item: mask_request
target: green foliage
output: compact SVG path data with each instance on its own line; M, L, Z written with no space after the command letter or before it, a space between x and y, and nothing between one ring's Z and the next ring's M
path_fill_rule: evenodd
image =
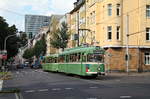
M30 49L28 49L24 52L23 57L23 58L28 59L32 58L34 56L39 57L40 55L44 55L46 52L46 44L45 35L43 35L41 39L38 41L36 43L34 47Z
M31 48L26 50L25 51L23 55L23 58L28 59L32 58L34 55L34 50L35 49Z
M59 49L60 48L64 50L65 47L66 49L69 38L69 35L67 25L64 21L61 25L61 29L57 29L56 32L54 32L52 36L54 37L52 39L51 37L51 42L50 42L53 47Z
M0 50L4 50L4 43L5 39L7 36L15 34L17 31L17 29L15 25L9 26L5 19L4 18L0 16ZM19 38L15 36L12 37L7 40L7 43L6 46L7 44L6 48L8 53L8 58L15 56L18 52L18 47L17 42L19 42Z

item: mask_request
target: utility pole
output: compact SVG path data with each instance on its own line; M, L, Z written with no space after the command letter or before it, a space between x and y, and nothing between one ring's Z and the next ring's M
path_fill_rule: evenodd
M129 15L127 13L126 20L126 72L129 73Z
M79 34L79 12L77 12L77 27L78 35L77 46L81 45L80 44L80 41L79 38L80 40L79 36L80 32Z

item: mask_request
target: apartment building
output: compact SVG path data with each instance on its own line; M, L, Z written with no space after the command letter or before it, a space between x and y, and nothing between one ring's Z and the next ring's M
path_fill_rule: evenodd
M47 49L46 55L57 53L58 53L58 51L55 47L54 49L51 44L50 45L51 40L53 37L53 33L55 33L58 28L59 23L61 19L62 17L63 19L63 15L52 15L51 18L50 25L49 23L48 30L46 35Z
M70 10L70 23L67 24L71 27L70 28L71 38L69 43L70 47L74 47L85 43L86 42L85 38L86 32L87 31L81 30L86 28L86 5L85 0L76 0L78 1L74 3L74 8L71 12ZM78 38L79 36L79 40Z
M85 6L85 18L86 16L85 27L82 28L85 29L86 34L85 39L85 43L87 43L91 45L100 46L106 49L106 55L105 59L106 65L106 70L115 71L149 71L150 69L150 0L85 0L84 4ZM76 20L77 16L77 14L76 14L80 8L81 6L77 10L73 10L77 8L76 7L72 10L71 17L71 27L72 33L78 33L77 29L80 27L77 25L78 21ZM79 0L77 0L77 2L82 2Z

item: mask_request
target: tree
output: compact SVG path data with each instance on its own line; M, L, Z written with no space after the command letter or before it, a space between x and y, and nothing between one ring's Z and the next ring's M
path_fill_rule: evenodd
M32 58L34 55L34 49L32 48L28 49L26 49L23 55L23 58L28 59Z
M45 35L43 35L41 39L38 41L36 43L34 47L26 50L23 55L23 58L28 59L32 58L34 56L39 57L40 55L44 55L46 52L46 44Z
M53 47L59 49L60 47L63 51L65 47L66 49L69 38L69 35L67 25L64 21L61 25L61 28L56 30L55 34L54 32L53 34L53 38L51 38L51 42L50 42Z
M12 35L16 33L17 33L17 29L15 25L9 26L5 19L4 18L0 16L0 50L4 50L4 43L5 39L7 36ZM18 52L18 47L19 47L17 43L15 42L19 42L19 38L15 36L12 37L8 39L6 44L7 46L6 47L8 54L8 58L15 56Z
M41 56L39 55L44 55L46 52L46 44L45 35L43 35L41 39L38 41L36 43L34 47L34 55L37 57Z

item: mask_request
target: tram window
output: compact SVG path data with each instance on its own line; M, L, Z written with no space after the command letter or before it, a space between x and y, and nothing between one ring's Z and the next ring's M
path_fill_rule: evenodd
M59 63L64 63L64 56L60 56L58 60Z
M86 62L86 55L82 55L82 62Z
M57 63L57 58L54 58L54 63Z
M102 55L96 54L89 54L88 57L88 62L103 62L103 58L104 59Z
M66 62L69 62L69 55L66 55Z
M70 62L73 62L73 55L71 53L70 58Z
M79 53L78 56L78 62L79 62L83 61L81 59L81 53Z

